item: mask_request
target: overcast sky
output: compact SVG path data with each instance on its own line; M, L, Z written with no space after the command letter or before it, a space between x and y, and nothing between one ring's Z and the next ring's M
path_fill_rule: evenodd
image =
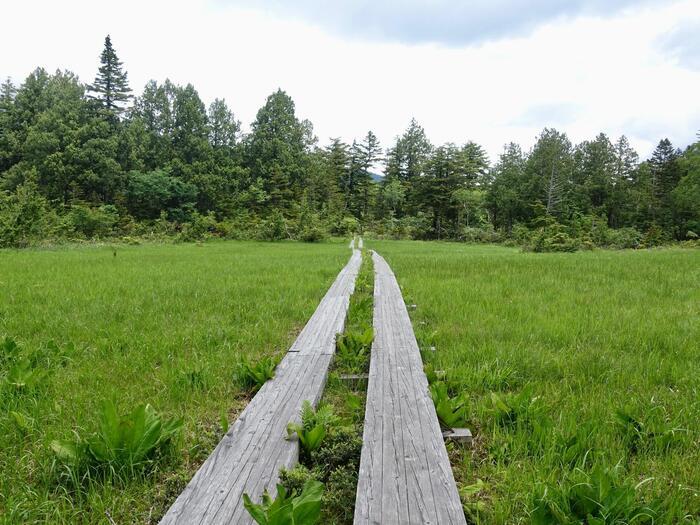
M310 119L322 144L337 136L349 141L372 129L387 147L414 116L424 127L433 143L475 141L485 146L493 161L507 141L517 141L527 150L543 127L552 126L567 132L574 143L592 137L602 130L614 139L624 132L643 157L665 136L680 148L693 141L700 127L700 0L357 0L224 0L56 1L15 0L3 2L0 36L0 74L19 82L35 67L70 69L87 83L94 78L104 37L109 32L136 94L150 78L193 84L207 104L216 97L225 98L246 129L267 96L280 86L296 101L298 116Z

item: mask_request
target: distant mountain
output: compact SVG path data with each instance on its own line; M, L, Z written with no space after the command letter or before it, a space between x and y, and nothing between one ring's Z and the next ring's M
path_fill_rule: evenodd
M383 181L384 180L384 176L380 174L372 172L369 172L370 176L371 176L373 181L378 183Z

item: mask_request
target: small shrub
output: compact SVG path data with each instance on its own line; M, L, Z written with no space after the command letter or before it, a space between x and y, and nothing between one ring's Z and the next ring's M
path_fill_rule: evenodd
M326 232L321 226L317 225L308 226L301 230L299 236L299 240L306 242L318 242L324 240L327 236Z
M244 356L240 356L234 368L234 380L240 387L255 391L259 390L268 380L273 378L275 373L276 363L271 357L264 357L256 363L253 363Z
M277 485L277 497L273 500L267 492L264 493L260 504L253 503L248 494L243 494L244 506L254 520L260 525L313 525L319 522L321 514L321 501L324 489L323 484L317 481L310 480L305 484L301 493L297 494L293 492L288 494L284 486L280 484Z
M533 247L533 251L538 252L574 252L578 250L579 246L579 242L564 232L556 232L550 236L542 234L536 237Z
M326 437L321 446L310 453L310 462L314 467L319 468L321 472L329 473L336 469L344 466L349 467L359 468L359 464L362 445L362 439L360 435L354 427L338 427ZM320 478L325 482L328 478Z
M340 466L332 471L329 476L326 485L326 489L323 496L323 513L324 523L330 523L341 525L353 523L354 507L357 488L358 473L357 468L348 466Z
M286 221L280 210L274 210L266 221L265 220L259 228L257 236L260 240L278 241L288 237Z
M662 228L656 223L652 223L644 234L640 247L644 247L648 248L653 247L660 246L666 243L668 240Z
M49 236L56 221L55 215L51 210L48 202L39 192L37 184L31 179L16 188L15 193L8 193L0 191L0 248L7 247L25 247L42 240Z
M345 237L349 235L356 234L359 230L359 221L354 217L347 216L336 220L331 223L331 233L340 236Z
M639 231L633 228L621 228L619 229L609 230L608 237L608 242L610 247L618 249L635 249L640 247L643 241L643 236Z
M94 475L120 480L130 478L145 472L162 458L171 453L183 427L183 420L179 418L165 418L159 414L148 404L138 406L128 415L119 415L114 402L103 403L98 422L98 430L85 438L79 437L73 441L52 441L51 447L59 464L66 468L64 473L74 482L79 482Z
M290 470L283 470L280 474L280 480L288 492L297 491L312 479L324 483L325 488L322 500L322 523L349 524L353 523L353 514L362 441L356 429L351 427L341 427L329 434L318 450L311 453L308 463L313 466L298 465Z
M279 474L280 482L284 487L287 493L298 493L302 491L304 485L310 481L323 481L323 474L320 470L315 468L311 469L306 466L301 464L298 464L291 469L282 468Z
M463 227L458 234L458 239L468 243L499 243L502 239L499 233L494 230L493 227L488 227Z
M213 213L202 215L194 211L189 222L184 223L181 231L177 238L178 241L185 242L189 242L205 240L216 235L217 222Z
M79 203L75 203L71 205L68 213L64 218L65 225L72 234L89 239L97 237L106 237L112 235L115 227L119 219L119 214L116 207L112 205L105 205L95 208Z

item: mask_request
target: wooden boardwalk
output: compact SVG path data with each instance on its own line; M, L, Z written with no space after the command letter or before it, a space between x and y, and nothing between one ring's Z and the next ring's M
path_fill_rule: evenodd
M362 451L354 519L354 524L465 524L466 522L436 413L431 399L420 353L400 289L392 271L382 257L374 253L375 282L374 287L374 325L375 339L372 347Z
M309 400L315 405L321 397L335 346L335 335L343 332L347 310L361 262L360 252L354 249L350 261L340 273L324 297L313 315L277 368L275 377L264 385L244 410L162 519L161 524L246 524L254 522L243 507L242 494L247 493L257 502L265 488L274 496L280 468L291 468L298 460L298 441L286 439L286 426L291 421L298 421L303 400Z

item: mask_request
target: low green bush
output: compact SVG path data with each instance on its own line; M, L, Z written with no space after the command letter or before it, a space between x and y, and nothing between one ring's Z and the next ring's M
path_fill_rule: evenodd
M321 515L321 500L324 489L323 484L317 481L309 480L298 493L292 491L288 493L284 486L280 484L277 485L277 495L274 501L266 491L263 495L261 504L255 504L247 494L243 494L244 506L256 523L260 525L314 525L319 522Z
M70 207L67 214L63 218L64 227L70 232L69 235L88 239L109 237L115 233L115 228L120 218L119 213L116 207L112 205L104 205L97 208L94 208L82 203L73 203Z
M240 355L234 366L234 382L241 387L254 391L259 390L268 380L273 378L277 364L272 357L264 357L255 363L251 362L245 355Z
M50 209L48 201L39 193L37 185L32 181L28 181L16 188L15 192L11 193L0 191L0 248L11 247L26 247L51 237L57 222L56 214Z
M308 455L320 447L324 439L331 428L338 425L339 419L334 413L331 405L321 405L315 411L310 402L307 400L303 402L301 412L301 423L296 423L292 422L288 424L287 429L288 438L292 438L295 434L299 440L303 454Z
M583 523L591 525L644 524L652 524L662 514L657 502L646 504L640 501L639 488L651 480L647 479L636 483L622 479L618 468L609 468L597 466L589 471L578 469L568 472L556 483L541 484L536 487L532 499L530 517L532 525L571 525L577 523Z
M352 524L358 472L362 445L362 440L356 427L338 427L333 430L323 442L319 448L311 453L304 463L289 470L282 470L280 474L280 480L288 492L298 491L311 480L322 482L325 487L322 499L322 522L339 525Z
M466 397L462 395L458 396L450 396L448 392L448 388L447 384L441 381L435 381L430 386L430 394L434 404L438 418L443 427L452 428L463 426L468 421L468 405Z
M458 234L458 240L470 243L498 243L503 240L501 235L490 226L483 226L481 227L463 227Z
M85 436L78 435L76 440L55 440L50 444L56 458L60 477L77 485L94 478L109 479L121 481L146 473L160 461L172 455L174 451L183 427L183 420L179 418L166 418L159 414L152 406L145 404L137 406L131 413L124 415L119 414L113 401L105 401L99 415L97 431Z
M525 424L529 424L543 416L544 412L546 408L539 396L533 396L529 388L524 388L520 393L501 393L491 392L490 397L491 404L490 411L491 416L496 423L505 427L514 427Z
M336 360L337 368L344 370L350 373L361 373L367 370L369 362L369 358L371 347L374 337L373 329L371 327L362 332L347 332L343 334L338 334L336 340Z

